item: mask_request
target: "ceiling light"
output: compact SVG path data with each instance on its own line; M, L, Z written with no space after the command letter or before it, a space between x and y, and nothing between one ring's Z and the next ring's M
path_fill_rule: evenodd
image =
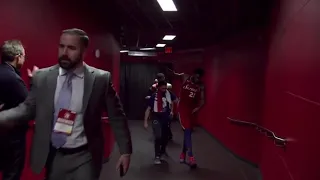
M165 44L157 44L156 47L165 47L167 45Z
M165 35L163 38L163 40L172 40L177 36L173 35Z
M177 11L177 9L173 1L174 0L157 0L157 1L164 12L165 11Z
M128 50L120 50L120 53L124 53L128 52Z
M148 57L153 56L157 56L157 53L153 51L129 51L128 54L130 56L144 56Z
M140 48L140 50L155 50L155 48Z

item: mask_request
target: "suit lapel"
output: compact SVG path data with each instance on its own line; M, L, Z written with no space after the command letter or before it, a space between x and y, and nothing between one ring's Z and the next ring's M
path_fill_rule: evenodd
M48 88L47 89L48 101L52 102L51 103L47 103L49 107L48 106L48 110L54 111L54 106L55 92L57 84L57 78L59 74L59 66L58 65L51 67L49 70L47 78L47 84Z
M87 108L90 97L93 89L93 85L95 80L95 76L94 71L91 67L85 64L84 73L84 91L83 100L82 111L85 112Z

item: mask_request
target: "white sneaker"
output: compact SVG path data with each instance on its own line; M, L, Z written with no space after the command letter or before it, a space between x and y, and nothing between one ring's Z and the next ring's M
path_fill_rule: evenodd
M154 164L158 165L162 163L161 162L160 157L156 157L154 161Z

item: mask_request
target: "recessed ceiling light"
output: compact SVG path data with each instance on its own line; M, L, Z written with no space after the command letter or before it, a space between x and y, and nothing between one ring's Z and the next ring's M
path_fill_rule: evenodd
M165 47L167 45L165 44L157 44L156 47Z
M120 53L124 53L128 52L128 50L120 50Z
M140 50L155 50L155 48L140 48Z
M157 1L164 12L165 11L177 11L177 9L173 1L174 0L157 0Z
M163 38L163 40L172 40L177 36L173 35L165 35Z

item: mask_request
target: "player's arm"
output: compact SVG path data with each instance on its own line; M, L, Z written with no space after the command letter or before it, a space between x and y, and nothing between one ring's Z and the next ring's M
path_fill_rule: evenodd
M144 121L145 125L146 124L148 123L149 115L150 117L151 108L152 107L148 106L145 112Z
M150 98L153 93L152 87L150 87L148 91L147 96L146 95L145 99L150 99Z
M178 103L178 99L176 95L170 91L169 90L171 97L171 99L173 103Z
M191 76L185 73L178 73L168 68L169 72L170 72L174 75L182 78L183 82L184 82Z
M169 90L171 97L171 99L173 103L171 103L170 106L171 112L175 111L174 110L174 107L173 102L174 103L178 103L178 99L177 96L170 91Z
M154 84L149 88L147 96L146 95L145 99L150 99L150 97L151 97L154 92L155 94L156 88L157 88L155 84Z
M148 105L146 110L145 111L144 124L147 125L149 117L150 117L151 109L152 106L153 108L154 99L154 95L151 95L151 96L148 101Z

